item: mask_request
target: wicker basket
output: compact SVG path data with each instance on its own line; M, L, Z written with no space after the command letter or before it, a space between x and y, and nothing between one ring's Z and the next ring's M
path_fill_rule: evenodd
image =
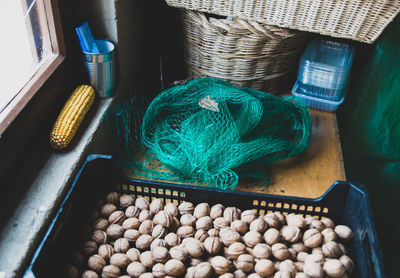
M167 4L171 6L220 15L225 16L230 16L241 19L251 21L255 21L272 25L327 35L341 38L345 38L368 43L373 43L387 26L400 11L400 0L305 0L301 1L297 0L268 0L264 1L250 0L166 0Z
M189 78L208 77L214 77L227 80L240 87L248 87L274 93L278 93L288 88L293 82L289 84L287 80L292 72L296 70L299 57L302 49L307 40L307 32L295 31L253 22L249 22L242 20L235 20L219 19L212 17L207 17L204 13L187 10L182 10L185 39L185 61Z

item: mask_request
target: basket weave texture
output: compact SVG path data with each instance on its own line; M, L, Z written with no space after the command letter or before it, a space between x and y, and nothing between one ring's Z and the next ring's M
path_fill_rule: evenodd
M240 87L248 87L273 93L278 93L288 88L287 80L292 72L296 70L297 62L304 46L307 41L307 33L243 20L235 20L219 19L212 17L206 17L204 13L187 10L182 10L185 39L185 61L189 78L212 77L224 79Z
M400 0L300 0L265 0L265 1L253 0L166 0L167 4L171 6L225 16L229 16L249 21L256 21L262 23L293 29L323 34L340 38L345 38L368 43L372 43L376 40L386 27L400 11Z

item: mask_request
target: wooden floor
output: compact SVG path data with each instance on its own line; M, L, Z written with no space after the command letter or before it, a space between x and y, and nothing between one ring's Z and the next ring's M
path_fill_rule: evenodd
M320 196L337 180L345 180L345 175L337 122L335 113L322 112L315 110L311 110L312 124L312 133L309 146L305 153L287 160L272 164L267 170L270 174L270 185L267 186L263 185L258 186L242 184L239 184L237 190L248 191L263 193L292 196L314 198Z

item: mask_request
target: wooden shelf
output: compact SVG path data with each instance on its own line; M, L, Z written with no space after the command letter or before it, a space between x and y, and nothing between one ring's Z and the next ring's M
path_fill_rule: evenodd
M312 133L309 146L305 153L295 157L280 162L274 163L266 170L270 173L270 185L257 186L244 184L239 184L237 190L247 191L272 194L313 198L321 196L336 180L346 180L345 175L337 122L335 113L322 112L315 110L311 110L312 124Z

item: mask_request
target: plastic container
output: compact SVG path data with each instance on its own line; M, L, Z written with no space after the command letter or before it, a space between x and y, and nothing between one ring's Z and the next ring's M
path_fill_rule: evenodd
M309 107L312 108L319 110L328 112L332 112L336 111L339 106L344 102L344 96L338 101L327 100L322 98L316 97L311 96L303 94L299 91L299 85L297 80L292 90L292 93L294 96L302 98Z
M354 233L354 239L347 245L348 255L355 261L355 269L352 277L366 278L371 277L384 277L382 261L382 254L377 240L368 197L364 186L346 182L335 182L322 197L310 199L234 191L227 191L209 188L180 185L134 179L127 179L121 172L120 168L116 166L110 156L90 155L78 173L60 206L46 233L33 256L24 277L58 277L63 273L67 273L66 268L74 253L86 238L82 237L82 229L88 222L88 214L96 207L98 198L102 197L107 193L114 190L139 196L144 196L150 200L154 198L161 198L177 204L183 201L190 201L195 204L205 202L210 204L221 203L226 206L235 206L243 210L248 209L255 209L261 214L273 211L279 211L285 213L297 213L306 216L331 217L335 222L350 226Z
M301 57L297 77L299 84L299 90L304 94L330 100L337 101L343 97L350 73L353 60L354 52L353 47L348 44L324 40L313 40L307 47Z
M84 56L84 60L87 72L88 73L91 85L95 88L96 94L102 98L107 98L112 96L114 92L115 82L115 68L114 55L115 45L111 41L107 40L95 40L99 53L87 52L83 51Z

